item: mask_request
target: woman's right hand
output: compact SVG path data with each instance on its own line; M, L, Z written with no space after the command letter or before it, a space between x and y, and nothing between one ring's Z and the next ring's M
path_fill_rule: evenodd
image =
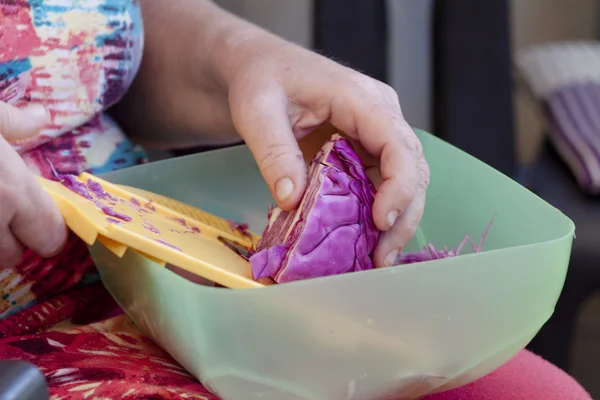
M67 239L67 229L60 213L50 197L40 186L19 155L9 143L37 135L43 126L49 122L49 118L43 107L34 104L20 109L0 101L0 268L9 268L15 266L21 261L24 245L42 257L52 257L62 249Z

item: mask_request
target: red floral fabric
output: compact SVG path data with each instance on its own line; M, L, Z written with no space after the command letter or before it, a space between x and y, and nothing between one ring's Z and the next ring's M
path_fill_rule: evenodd
M194 399L215 400L219 399L208 392L203 386L149 339L139 331L127 317L121 315L105 321L83 327L60 330L52 330L37 334L0 339L0 356L5 359L25 360L36 364L46 376L52 395L52 399L108 399L121 400L148 399L163 400Z

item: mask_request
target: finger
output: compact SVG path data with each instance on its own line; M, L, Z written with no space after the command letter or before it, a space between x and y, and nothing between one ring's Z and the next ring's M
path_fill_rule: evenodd
M384 231L391 228L395 222L407 209L413 203L420 182L419 167L415 164L414 155L408 150L396 139L392 139L384 148L381 158L380 170L381 182L377 192L373 206L374 219L379 228Z
M377 176L371 169L369 175L377 189L373 209L373 215L376 225L380 230L385 231L391 228L395 222L407 209L412 204L417 192L418 187L421 182L421 176L419 171L422 152L419 144L412 147L408 143L419 140L408 126L409 133L402 129L396 136L386 134L389 138L382 148L380 155L380 163ZM378 122L373 123L369 130L363 132L385 132L385 128ZM375 134L366 136L375 136Z
M304 192L307 180L306 171L306 165L291 126L287 110L287 101L283 93L260 93L240 95L236 100L231 102L233 122L236 128L245 141L256 160L262 175L279 207L285 210L291 210L297 206Z
M420 185L415 196L413 201L399 219L394 223L393 227L381 235L377 246L373 254L374 263L377 268L395 265L395 262L399 253L413 237L420 223L423 213L426 194L426 185Z
M34 178L29 172L25 164L4 138L0 137L0 153L1 157L0 178L3 187L2 206L2 213L7 212L11 219L3 222L0 226L9 226L16 240L43 257L52 257L60 251L66 242L68 232L63 219L55 204L47 193L42 189ZM0 257L4 257L1 252Z
M64 248L68 238L68 232L63 218L56 206L50 197L31 177L32 182L28 182L27 196L27 200L22 202L18 209L11 223L11 229L16 237L25 245L41 257L48 258L55 256Z
M6 228L0 231L0 269L6 269L14 267L18 265L22 258L23 254L23 246L15 237L6 225Z
M0 237L0 269L6 269L14 267L21 261L23 253L23 246L14 236L10 229L10 222L14 216L16 211L16 205L13 194L9 192L11 186L4 183L6 182L0 182L0 213Z
M420 179L419 166L423 156L421 143L403 117L397 100L393 100L391 94L381 95L388 89L382 90L380 86L375 86L376 91L364 93L356 90L356 85L350 85L351 89L343 96L336 96L332 104L332 123L351 136L357 138L366 151L380 160L381 184L378 189L373 207L373 215L376 226L383 231L388 231L412 202L416 194Z
M0 101L0 133L7 141L12 142L21 140L33 136L37 135L40 130L49 122L49 117L45 109L40 105L30 105L23 108L18 108Z

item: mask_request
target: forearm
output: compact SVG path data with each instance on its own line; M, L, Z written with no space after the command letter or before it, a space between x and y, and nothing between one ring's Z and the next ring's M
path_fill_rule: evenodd
M240 45L259 38L277 41L278 39L255 26L228 13L207 0L143 0L141 3L145 29L145 47L140 69L128 93L111 112L127 130L134 140L150 146L169 147L183 147L193 145L226 143L239 140L231 122L227 98L227 83L245 57Z

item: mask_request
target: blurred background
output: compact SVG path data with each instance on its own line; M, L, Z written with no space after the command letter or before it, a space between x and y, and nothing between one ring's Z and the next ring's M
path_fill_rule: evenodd
M391 85L398 91L405 116L413 126L426 130L461 148L522 183L576 221L577 231L568 276L554 315L530 345L530 349L570 373L589 390L594 398L600 398L600 384L596 379L600 370L600 251L596 242L600 237L600 209L597 197L600 186L600 48L597 44L600 28L600 11L596 0L241 0L215 0L221 6L298 44L318 51ZM577 164L579 158L591 164L584 168Z

